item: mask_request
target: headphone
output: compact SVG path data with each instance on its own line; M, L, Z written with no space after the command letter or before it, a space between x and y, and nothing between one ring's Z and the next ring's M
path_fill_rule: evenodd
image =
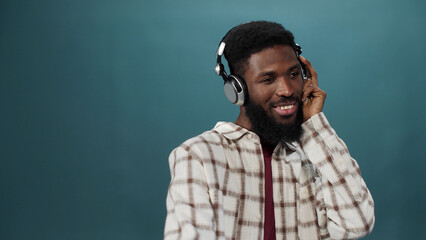
M221 58L224 53L226 43L222 41L220 44L216 53L217 63L215 67L215 71L217 75L221 76L224 80L224 90L226 98L232 103L240 106L244 105L247 101L248 92L246 84L244 79L240 76L232 74L228 75L225 70L224 66L222 63ZM296 43L293 47L295 51L297 59L300 65L303 79L306 80L308 77L308 72L305 65L299 58L302 52L302 49L299 44Z

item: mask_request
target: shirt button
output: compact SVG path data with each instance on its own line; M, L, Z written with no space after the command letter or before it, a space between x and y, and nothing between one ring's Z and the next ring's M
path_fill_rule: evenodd
M261 220L261 214L259 213L258 212L255 216L255 217L257 220Z
M253 135L252 137L252 134L248 134L247 137L249 140L252 139Z

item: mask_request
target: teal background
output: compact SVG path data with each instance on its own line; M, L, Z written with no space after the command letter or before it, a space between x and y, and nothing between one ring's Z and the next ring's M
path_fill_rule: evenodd
M222 80L214 74L215 52L221 38L232 26L251 20L263 19L280 22L294 33L304 52L319 74L320 87L328 93L324 112L359 164L376 203L376 227L368 239L425 239L426 211L425 207L426 181L424 152L425 138L425 105L426 5L425 1L355 0L290 1L278 0L199 1L74 0L64 1L42 0L36 1L2 0L0 7L0 239L161 239L166 212L165 201L168 184L170 179L167 158L170 151L186 139L213 127L218 120L235 121L239 108L227 103L223 93Z

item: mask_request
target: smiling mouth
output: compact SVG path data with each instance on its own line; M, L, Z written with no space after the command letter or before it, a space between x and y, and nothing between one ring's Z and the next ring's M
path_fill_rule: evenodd
M285 104L287 105L281 104L274 107L276 113L277 113L282 116L289 116L295 113L296 108L296 104L292 103L294 104Z
M291 105L279 106L276 107L279 108L281 110L286 110L290 109L294 107L294 104Z

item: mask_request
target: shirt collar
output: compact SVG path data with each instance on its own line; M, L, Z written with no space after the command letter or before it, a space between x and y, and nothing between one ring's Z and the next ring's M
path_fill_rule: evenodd
M225 137L231 140L236 140L240 138L244 135L248 133L255 134L244 128L234 123L230 122L218 122L213 129Z
M221 122L217 122L214 128L215 132L216 131L225 137L231 140L236 140L247 134L253 134L257 136L256 134L252 132L247 129L240 126L234 123L230 122L226 122L220 121ZM298 143L296 142L292 142L290 143L282 143L282 147L284 147L288 150L294 151L298 148Z

